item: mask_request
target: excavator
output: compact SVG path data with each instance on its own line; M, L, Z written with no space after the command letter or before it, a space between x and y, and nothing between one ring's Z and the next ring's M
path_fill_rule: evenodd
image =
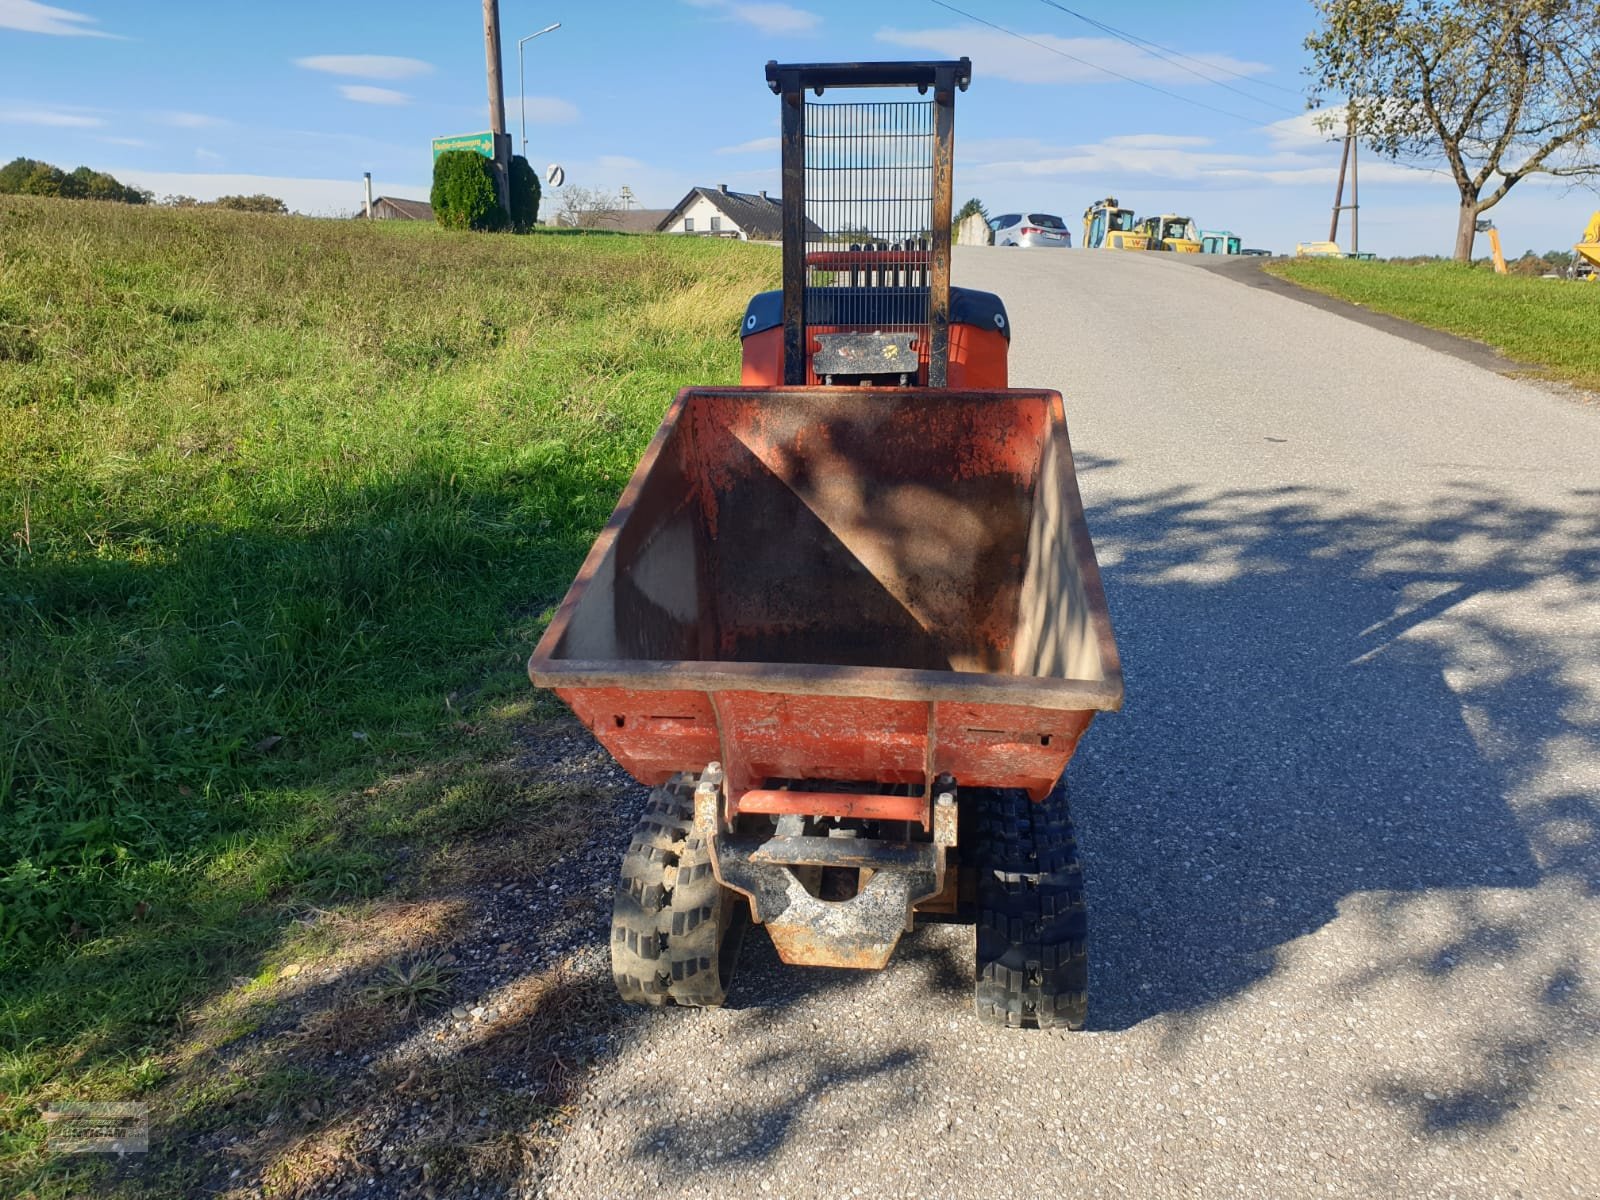
M1084 214L1083 248L1102 248L1124 250L1145 250L1150 246L1147 235L1134 231L1135 215L1133 210L1119 206L1116 197L1107 197L1090 205Z
M1136 231L1144 233L1149 240L1148 249L1192 253L1201 253L1202 243L1198 228L1191 217L1165 214L1158 217L1145 217L1135 227Z

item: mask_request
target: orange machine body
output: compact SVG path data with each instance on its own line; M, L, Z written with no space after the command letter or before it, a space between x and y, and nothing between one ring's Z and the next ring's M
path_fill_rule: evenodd
M953 389L1002 389L1008 387L1009 322L1000 299L989 293L952 287L947 386ZM748 387L781 387L784 377L781 291L758 294L751 302L741 329L742 343L741 385ZM824 382L812 368L811 357L819 348L816 338L834 333L872 331L877 325L827 323L808 325L807 386L821 386ZM926 387L928 379L928 343L920 330L916 343L918 369L916 378L907 384Z

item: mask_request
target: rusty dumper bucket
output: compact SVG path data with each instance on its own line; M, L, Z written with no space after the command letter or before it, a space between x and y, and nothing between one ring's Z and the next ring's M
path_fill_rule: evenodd
M726 928L677 955L673 906L695 866L714 889L694 891L695 912L729 927L741 908L767 927L785 962L881 967L917 911L952 913L970 896L982 911L988 875L1036 892L1058 884L1078 919L1061 926L1075 995L1045 1013L1051 966L1028 966L1029 947L991 947L989 1017L1012 1023L1081 1023L1082 885L1064 812L1050 816L1050 796L1095 712L1121 706L1121 669L1075 478L1061 395L1045 390L967 391L870 388L685 389L676 399L528 665L534 683L555 690L635 779L658 789L621 886L613 950L623 994L648 1002L719 1003L727 980ZM982 856L1016 851L1024 862L1001 869ZM657 885L648 861L657 852L673 860ZM980 1011L986 970L980 910Z

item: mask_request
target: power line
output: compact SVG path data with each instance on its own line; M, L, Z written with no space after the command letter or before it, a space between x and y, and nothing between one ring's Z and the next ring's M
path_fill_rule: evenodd
M1169 98L1256 126L1261 124L1260 117L1250 117L1228 111L1159 87L1144 81L1070 54L959 8L942 0L930 0L935 4L975 22L1068 60L1123 81L1128 82Z
M1176 60L1182 57L1245 80L1250 78L1241 73L1200 60L1126 33L1093 18L1084 15L1053 0L1041 0L1045 5L1083 21L1137 49L1167 62L1178 69L1183 70L1214 86L1222 88L1246 99L1292 116L1297 116L1301 110L1292 110L1278 103L1242 90ZM1271 83L1267 84L1286 92L1291 90Z
M1267 80L1248 75L1158 44L1134 34L1128 34L1094 18L1085 15L1052 0L1041 0L1046 4L1139 47L1161 52L1158 56L1172 55L1251 83L1272 88L1303 99L1299 91ZM1205 78L1219 86L1228 87L1220 81L1201 74L1200 78Z
M1260 129L1262 119L1234 113L1159 87L1065 52L957 7L943 0L930 0L936 5L1003 34L1099 72L1144 88L1157 94L1243 122ZM1411 171L1441 175L1448 174L1437 168L1402 162L1397 159L1390 159L1391 164Z

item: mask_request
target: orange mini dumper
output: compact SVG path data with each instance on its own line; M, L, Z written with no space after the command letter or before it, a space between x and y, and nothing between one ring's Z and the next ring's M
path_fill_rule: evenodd
M971 69L960 62L767 66L784 108L784 290L753 299L745 320L745 387L684 389L677 397L528 665L535 684L555 690L634 778L654 789L624 858L612 923L613 974L624 999L644 1004L721 1005L748 918L765 926L785 963L880 968L918 916L977 920L976 1010L994 1024L1081 1027L1087 1006L1083 883L1061 775L1095 712L1121 706L1121 669L1078 491L1060 394L1005 387L1006 316L996 297L949 288L951 110ZM813 102L806 91L896 85L932 90L932 99L901 104Z

